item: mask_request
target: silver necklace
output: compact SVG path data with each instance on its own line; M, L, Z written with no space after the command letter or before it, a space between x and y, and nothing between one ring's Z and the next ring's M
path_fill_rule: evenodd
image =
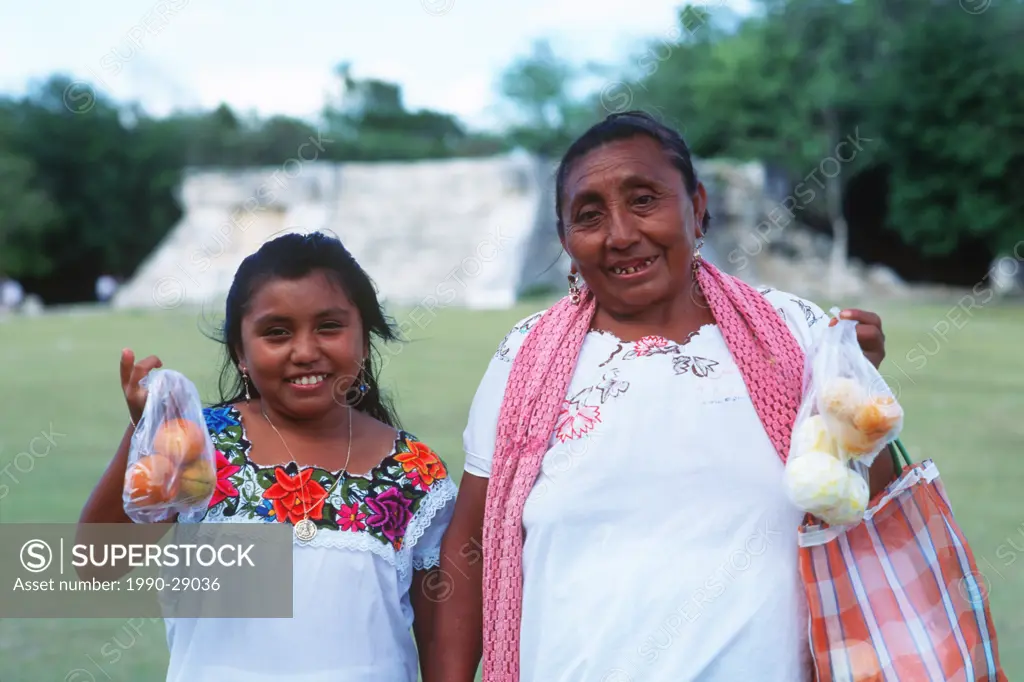
M306 503L305 488L303 483L302 495L304 514L303 519L294 525L293 534L300 542L305 543L312 541L318 531L316 524L309 517L309 508ZM325 502L346 473L350 461L352 445L352 407L347 405L348 413L348 445L345 465L338 473L336 480L326 492L321 502ZM261 402L261 411L265 419L281 440L291 459L298 464L294 456L282 435L266 414L265 409Z

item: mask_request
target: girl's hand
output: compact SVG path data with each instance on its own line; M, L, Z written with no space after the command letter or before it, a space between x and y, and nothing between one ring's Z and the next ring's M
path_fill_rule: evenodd
M847 309L840 312L839 318L846 320L854 320L858 322L856 329L858 342L865 355L877 370L885 357L885 338L882 328L882 322L879 316L874 313L857 309ZM838 320L834 319L830 322L830 326L836 324Z
M120 374L122 387L132 422L137 424L143 413L148 395L148 391L140 386L139 382L151 371L162 366L162 362L157 356L150 356L136 364L134 353L129 349L123 349L120 364Z

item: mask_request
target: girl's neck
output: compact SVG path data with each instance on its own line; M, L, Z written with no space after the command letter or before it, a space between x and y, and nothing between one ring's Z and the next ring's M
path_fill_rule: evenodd
M264 401L260 400L250 406L251 416L269 423L280 431L291 432L299 432L305 437L312 439L323 439L327 440L345 435L348 428L348 418L355 418L355 411L340 405L321 416L311 419L301 419L276 410Z

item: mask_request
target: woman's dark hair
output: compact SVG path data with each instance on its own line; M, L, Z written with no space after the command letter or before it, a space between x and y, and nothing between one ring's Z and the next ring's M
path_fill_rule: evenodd
M380 391L377 359L380 355L373 338L384 342L399 341L395 327L385 314L378 300L374 283L338 239L318 232L308 234L289 233L267 242L257 251L244 259L237 271L227 296L225 318L217 340L224 345L226 355L219 382L222 407L245 399L245 393L237 351L242 345L241 322L256 291L267 282L279 278L291 280L302 278L320 269L343 289L359 312L370 353L364 368L363 376L369 391L351 403L353 407L395 428L401 428L393 406ZM258 390L250 383L250 396L258 398Z
M682 176L686 187L691 196L697 191L698 180L693 164L689 148L679 133L661 123L644 111L630 111L610 115L600 122L594 125L573 142L564 155L557 171L555 206L558 234L564 238L565 228L562 218L562 199L565 181L574 163L590 152L608 143L645 135L655 140L670 157ZM711 218L710 213L705 211L702 224L703 232L707 232Z

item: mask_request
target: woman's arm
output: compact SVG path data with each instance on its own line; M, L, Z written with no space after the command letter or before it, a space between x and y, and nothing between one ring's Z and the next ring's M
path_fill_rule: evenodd
M427 595L436 601L433 638L434 650L429 675L424 677L424 682L473 682L482 657L483 635L483 605L482 592L483 558L482 550L483 522L488 479L464 472L453 518L442 543L440 569L432 585L428 585Z
M876 457L869 470L869 478L870 498L872 499L896 478L899 473L895 466L890 449L886 446Z

